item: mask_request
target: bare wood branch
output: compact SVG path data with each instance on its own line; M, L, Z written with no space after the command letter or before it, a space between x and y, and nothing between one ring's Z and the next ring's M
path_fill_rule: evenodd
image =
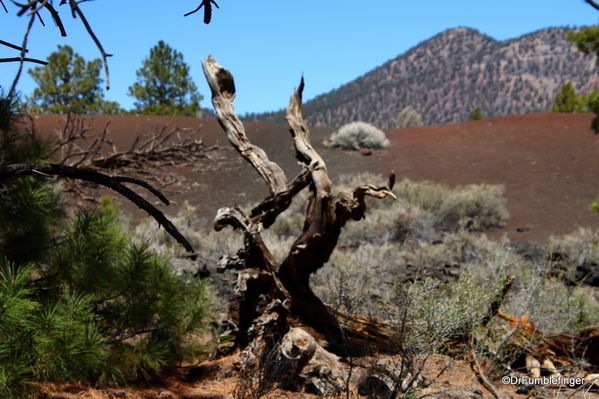
M58 138L58 143L54 148L52 154L60 153L58 163L73 166L85 165L87 167L106 169L115 167L134 166L138 168L138 174L142 169L157 168L161 165L180 166L186 163L192 163L204 157L204 146L202 140L194 138L203 126L201 125L195 128L179 128L177 124L167 131L168 124L162 127L159 134L141 134L136 136L129 150L118 152L110 133L110 120L99 133L88 134L93 131L90 122L92 118L85 118L80 115L67 114L63 128L56 131ZM107 155L103 155L103 151L108 144L113 150ZM143 144L139 145L141 138L148 138ZM81 145L92 139L88 145ZM181 137L181 132L186 133Z
M503 303L506 297L508 292L511 288L515 281L515 275L508 275L505 280L502 287L501 291L496 295L491 304L486 315L483 318L481 324L485 328L491 320L498 314L499 310Z
M3 45L11 48L16 50L23 51L27 54L28 50L16 45L10 43L2 40L0 40L0 45ZM1 3L1 0L0 1Z
M222 127L225 131L230 142L233 146L246 160L252 164L265 181L270 191L273 196L287 188L287 180L285 175L281 168L275 163L270 161L264 151L260 148L252 144L247 137L243 125L235 113L232 102L235 96L235 90L233 78L230 72L226 70L220 65L216 61L212 56L209 56L203 63L203 67L206 78L210 86L212 94L212 101L217 113L218 120Z
M249 221L242 212L239 207L235 207L231 208L225 207L218 210L214 222L214 227L215 231L220 231L227 226L231 226L235 229L239 229L245 232L249 232Z
M67 34L61 19L58 13L53 7L52 5L46 2L44 2L43 6L49 11L58 28L60 32L61 36L65 37L68 35Z
M592 6L594 8L598 10L599 10L599 4L592 0L585 0L585 2Z
M36 59L30 58L25 58L13 57L11 58L0 58L0 63L17 62L31 62L43 65L48 65L48 62Z
M473 369L480 381L487 390L497 399L502 399L502 397L497 390L497 389L493 384L486 376L483 372L477 359L476 355L473 350L471 353L471 364Z
M41 173L48 175L54 175L73 178L93 182L112 189L130 200L141 209L146 211L151 216L189 252L194 252L191 244L186 240L172 223L165 215L146 200L130 189L122 184L124 182L136 184L149 189L150 185L143 181L136 179L116 176L116 177L105 175L95 171L56 164L30 163L23 163L0 167L0 181L8 178ZM157 195L166 205L169 201L161 194ZM156 195L159 191L153 188L149 191Z
M47 0L33 0L24 5L18 4L21 8L21 9L17 14L19 17L25 14L30 8L32 10L27 14L30 16L37 16L45 27L45 25L39 13L42 8L46 8L50 13L58 28L61 34L61 36L66 37L67 35L66 31L57 11L53 7ZM39 6L35 6L39 3Z
M212 4L218 8L219 8L218 4L213 0L202 0L202 1L198 7L192 11L185 14L184 15L184 16L188 16L195 13L201 9L203 6L204 8L204 18L203 22L206 24L209 24L211 20L212 14Z
M101 43L93 31L86 18L82 11L80 9L77 2L74 0L70 0L69 4L73 13L73 15L77 14L81 19L88 33L95 43L101 54L105 71L106 79L106 90L110 89L110 78L109 69L108 65L107 58L112 56L112 54L107 54L103 48Z
M291 314L326 338L331 348L346 354L342 329L336 317L312 291L309 284L310 276L325 264L336 246L343 225L351 218L357 220L363 217L366 207L363 198L370 196L381 198L394 195L390 192L395 180L394 172L390 176L387 186L364 185L338 196L331 196L331 184L325 162L310 144L310 132L302 116L302 93L304 86L303 77L290 100L286 112L296 156L304 170L289 185L280 167L269 160L263 150L249 142L241 123L235 114L232 102L235 96L235 85L232 75L210 56L203 63L204 71L212 92L212 98L218 119L233 146L260 174L270 189L271 195L252 210L248 218L239 209L222 208L215 219L215 229L219 230L228 225L244 231L244 249L239 251L237 257L224 259L222 268L246 266L237 278L255 281L252 289L240 289L236 297L237 305L232 304L230 314L233 320L244 321L240 327L241 336L249 337L253 319L258 325L256 302L264 295L272 299L277 291L280 298L289 299ZM261 229L269 227L281 212L288 208L294 196L307 186L309 190L309 199L303 231L291 246L286 258L278 266L260 236ZM368 337L357 334L352 340L352 345L363 347ZM368 328L371 334L386 334L385 329Z
M7 96L10 101L14 96L16 92L16 88L22 72L27 44L28 37L32 26L35 19L35 15L31 15L25 31L22 44L21 46L21 50L19 67Z
M17 14L17 16L21 17L22 16L26 13L28 9L32 8L33 10L33 6L39 1L37 0L32 0L25 4L20 4L16 3L17 5L21 7L21 9Z
M252 209L250 217L255 218L255 223L260 223L265 228L270 227L276 220L276 218L290 206L293 198L301 191L308 186L311 181L311 172L306 168L303 172L296 177L288 186L285 190L278 192L275 196L271 196L262 201L259 205Z

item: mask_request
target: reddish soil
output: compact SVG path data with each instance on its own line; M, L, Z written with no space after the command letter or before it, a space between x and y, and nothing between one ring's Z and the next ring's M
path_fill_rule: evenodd
M426 180L445 183L451 186L475 183L505 184L505 195L511 218L506 227L489 233L493 237L499 239L506 235L511 241L530 240L546 242L551 235L571 233L580 227L599 228L599 215L588 208L599 192L599 137L588 128L592 116L584 114L528 114L447 125L412 128L389 131L391 147L374 151L367 157L358 153L327 148L321 142L335 129L331 128L312 128L312 142L327 164L331 178L335 181L342 174L365 171L383 174L395 169L399 179ZM219 147L206 153L206 157L194 167L171 168L165 171L179 174L180 181L163 189L173 204L163 212L173 215L186 200L198 207L198 217L213 219L218 207L258 202L268 193L257 172L230 147L221 128L215 120L153 116L118 116L100 115L93 118L92 127L100 130L110 121L109 128L118 150L127 149L136 136L169 124L184 127L202 126L200 133L206 148ZM228 371L232 361L230 357L217 361L223 366L219 375L193 381L182 378L167 377L149 385L109 390L95 389L78 385L43 386L47 398L225 398L231 395L235 380ZM295 160L289 133L284 125L245 123L247 134L252 142L264 149L271 158L283 168L290 180L301 170ZM492 395L481 384L467 362L459 361L426 392L433 397L470 397L455 389L475 389L488 399ZM63 123L60 115L39 115L34 118L40 130L49 135ZM526 398L527 394L517 394L514 387L494 381L502 397ZM573 391L561 392L538 387L533 394L543 397L568 397ZM114 195L115 200L138 219L144 215L124 200ZM276 392L277 397L301 398L313 396L304 394ZM526 232L518 233L516 228L528 228ZM589 392L584 397L596 397ZM574 396L581 398L584 391ZM444 394L431 394L441 390Z
M486 119L463 123L395 130L391 136L391 146L385 152L379 165L379 171L394 167L400 177L406 177L415 180L430 180L451 185L462 185L476 183L504 184L506 188L507 207L512 217L505 228L489 234L495 238L507 234L511 241L531 240L546 242L550 236L570 233L580 227L599 228L599 214L590 210L589 205L597 196L599 189L599 137L589 128L592 115L580 114L550 113L546 114L530 114ZM517 233L516 228L529 228L527 232Z
M342 174L364 171L386 174L395 169L399 179L426 180L445 183L451 186L475 183L505 184L507 204L511 217L506 227L487 234L498 239L506 234L511 241L529 240L547 242L550 236L570 233L581 227L599 228L599 214L590 210L589 205L597 196L599 189L599 137L589 127L592 115L551 113L519 115L453 124L402 129L388 132L392 144L386 149L373 151L368 157L355 152L327 148L320 143L335 129L331 128L312 128L312 141L326 162L333 182ZM100 130L110 121L109 128L119 150L127 150L136 136L165 126L196 127L202 125L199 135L208 149L216 145L218 149L206 153L206 157L197 166L167 170L176 173L183 179L176 184L165 187L164 192L172 202L171 206L162 208L165 213L173 216L185 200L197 207L198 217L212 219L218 208L225 206L255 204L267 195L266 187L257 173L231 147L216 120L134 115L100 115L93 117L92 126ZM290 180L299 172L287 127L273 124L245 123L247 134L251 141L265 150L271 159L282 166ZM62 124L63 116L39 115L34 118L42 132L50 134ZM124 199L115 197L136 219L144 215ZM528 231L516 232L517 227Z

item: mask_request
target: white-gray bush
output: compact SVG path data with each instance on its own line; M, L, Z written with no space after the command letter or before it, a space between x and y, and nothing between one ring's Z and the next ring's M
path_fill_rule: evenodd
M395 121L397 128L403 128L421 126L422 124L422 116L411 107L406 107L399 113Z
M383 131L367 123L358 121L347 124L341 127L338 131L333 133L330 138L333 147L340 147L345 149L356 150L364 148L370 148L372 149L388 147L389 141Z

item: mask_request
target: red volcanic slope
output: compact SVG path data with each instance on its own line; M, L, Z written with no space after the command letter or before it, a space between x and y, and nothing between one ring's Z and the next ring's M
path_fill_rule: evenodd
M589 127L592 115L578 114L539 113L486 119L463 123L395 130L391 136L391 147L383 157L384 168L394 167L400 177L407 177L414 180L430 180L455 185L478 183L505 184L507 205L511 218L506 228L492 233L495 238L507 233L511 240L534 240L546 242L550 236L571 233L579 227L599 228L599 214L589 210L589 204L596 198L599 191L599 135L595 135ZM526 233L515 232L518 227L530 228Z
M446 183L452 186L474 183L505 184L507 204L511 219L506 227L488 234L499 239L506 233L511 241L530 240L546 242L551 235L571 233L579 227L599 228L599 214L589 210L589 205L599 193L599 135L595 135L589 127L592 114L532 114L486 119L463 123L402 129L389 131L391 147L374 151L372 156L361 156L357 153L326 148L320 143L335 129L329 128L312 128L312 141L326 162L333 182L341 174L364 171L386 174L393 169L398 173L398 179L427 180ZM173 215L185 200L198 207L198 216L211 220L219 207L258 202L267 194L266 187L256 172L230 146L221 128L215 120L134 115L96 115L91 124L96 129L101 129L110 121L109 128L119 150L127 149L136 135L170 124L185 127L203 126L199 134L207 147L218 145L218 150L208 153L208 157L194 168L182 168L171 171L185 178L179 185L166 187L165 193L174 203L163 212ZM255 123L245 123L246 131L251 141L265 149L270 158L281 165L291 180L299 171L287 127L282 125ZM52 134L64 118L58 115L37 115L34 120L45 134ZM125 209L138 217L143 216L124 200L118 199ZM518 227L529 228L526 233L515 232Z

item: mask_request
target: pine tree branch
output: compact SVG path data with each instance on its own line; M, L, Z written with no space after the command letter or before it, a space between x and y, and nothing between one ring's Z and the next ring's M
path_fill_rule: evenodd
M117 176L109 176L95 171L56 164L32 163L22 163L0 167L0 181L13 177L36 174L53 175L67 177L89 181L99 184L112 189L129 199L139 208L146 211L152 217L189 252L193 252L192 246L165 215L146 200L130 189L121 183L133 183L145 188L155 195L164 203L168 205L169 201L158 191L142 180L132 178Z

